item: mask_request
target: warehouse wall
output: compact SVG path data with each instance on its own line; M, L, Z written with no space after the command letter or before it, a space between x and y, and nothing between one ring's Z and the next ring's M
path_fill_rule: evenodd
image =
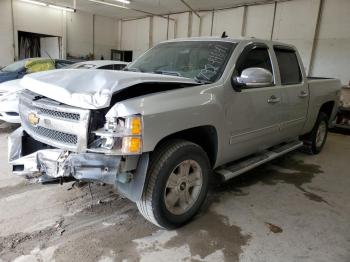
M8 64L13 61L14 56L13 41L12 19L11 10L11 1L9 0L1 0L0 3L0 68Z
M224 31L225 31L228 36L241 36L242 34L243 20L243 13L244 9L243 7L239 7L239 8L217 11L214 14L212 35L215 36L221 36Z
M245 29L244 36L251 37L266 39L270 39L272 34L273 28L274 16L274 12L275 4L265 4L267 5L262 5L250 6L247 8Z
M151 34L150 28L151 22L151 17L146 18L127 21L123 21L121 27L122 36L121 37L121 50L133 50L133 58L137 57L145 51L151 47L150 41L151 39L150 33Z
M99 59L103 56L106 59L110 59L111 53L111 49L117 49L118 41L118 20L110 18L77 11L76 13L67 13L67 53L72 56L77 57L84 57L90 54L95 54L95 59Z
M154 45L162 41L167 40L168 34L168 19L167 19L160 17L153 17L153 22L152 20L153 26L152 34L153 32L152 39L152 44Z
M64 58L67 52L71 55L79 57L84 57L95 51L95 57L99 59L102 55L106 59L110 58L111 49L117 49L119 44L118 33L118 26L119 20L114 19L81 12L72 13L26 3L15 0L13 2L13 16L14 26L12 26L11 0L0 0L0 66L8 64L15 60L18 55L18 31L23 31L56 36L63 38L61 47ZM15 50L13 47L13 33L14 37Z
M336 77L341 79L343 83L348 83L350 80L350 0L327 0L325 2L323 14L322 14L319 34L315 51L314 65L311 73L315 75L322 75Z
M77 57L84 56L88 55L93 53L93 15L91 14L80 12L74 13L67 13L67 53L71 56Z
M95 16L94 23L94 50L95 58L100 59L102 55L106 59L110 59L111 53L111 49L117 49L118 43L119 20L111 18L99 16Z
M22 31L35 33L48 35L57 36L62 38L62 51L65 55L66 50L66 46L65 41L66 37L65 16L65 12L51 8L44 7L26 3L18 1L13 1L14 28L15 35L14 33L15 47L15 57L19 56L18 55L18 31Z

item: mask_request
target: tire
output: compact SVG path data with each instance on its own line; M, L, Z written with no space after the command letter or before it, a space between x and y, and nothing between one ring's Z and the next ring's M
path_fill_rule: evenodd
M172 229L180 227L190 221L200 209L204 202L208 191L209 177L211 173L211 167L207 155L201 147L193 143L182 140L172 140L166 142L160 146L153 152L147 174L147 180L141 200L137 202L137 206L140 212L147 220L160 227L168 229ZM184 175L188 169L188 176Z
M303 150L305 152L312 155L320 153L326 141L328 133L328 122L329 120L328 115L323 112L320 112L316 121L315 125L310 133L306 135L302 139L304 143Z

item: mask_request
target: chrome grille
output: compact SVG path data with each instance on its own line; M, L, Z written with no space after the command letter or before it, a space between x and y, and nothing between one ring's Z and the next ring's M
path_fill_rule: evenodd
M43 127L39 126L30 126L29 128L34 132L37 134L51 139L57 141L64 143L71 144L77 144L77 135L74 135L66 133L61 132Z
M54 117L55 118L64 119L68 119L78 121L80 120L80 115L75 113L71 113L63 112L56 111L43 108L41 108L37 111L41 114Z
M22 125L26 132L35 139L46 144L59 148L77 152L85 151L87 147L87 136L90 111L88 110L77 108L62 104L55 101L38 95L27 90L21 93L20 98L19 108ZM34 114L38 119L38 123L32 124L27 117Z

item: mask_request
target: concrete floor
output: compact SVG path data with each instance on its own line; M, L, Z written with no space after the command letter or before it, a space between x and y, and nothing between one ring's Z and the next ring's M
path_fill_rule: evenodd
M160 230L143 219L134 204L114 193L109 186L92 185L93 200L90 195L88 187L80 189L72 188L72 184L56 185L46 185L28 184L20 178L10 176L6 158L6 132L0 130L0 261L152 261L266 261L270 262L293 261L350 261L350 174L349 170L350 152L350 136L338 134L330 134L323 152L316 156L310 156L297 152L291 153L275 161L222 185L214 186L202 213L190 224L176 231Z

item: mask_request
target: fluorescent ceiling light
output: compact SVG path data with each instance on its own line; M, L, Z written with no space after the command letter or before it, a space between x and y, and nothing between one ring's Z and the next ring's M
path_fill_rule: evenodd
M48 6L52 8L65 11L74 12L76 11L72 8L67 7L63 7L55 5L49 4Z
M102 4L114 7L122 8L126 9L130 9L127 7L115 4L108 2L107 2L100 0L88 0L91 2Z
M130 1L128 0L113 0L119 2L126 4L130 4Z
M20 1L36 5L49 7L60 10L64 11L75 12L75 10L73 8L65 7L60 6L48 3L40 2L42 1L30 0L22 0Z
M20 1L24 2L37 5L43 6L47 6L47 4L40 2L32 0L22 0Z

